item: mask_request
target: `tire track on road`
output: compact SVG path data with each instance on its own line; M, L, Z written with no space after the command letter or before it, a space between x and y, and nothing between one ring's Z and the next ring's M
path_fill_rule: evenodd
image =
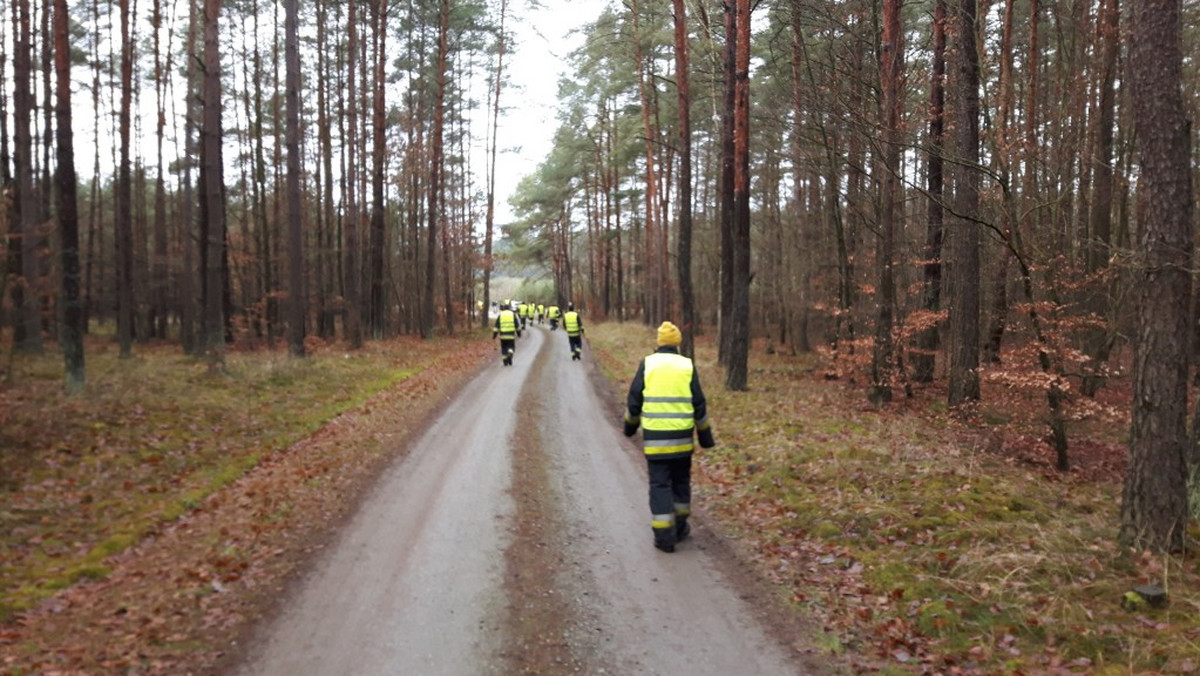
M569 576L579 568L570 561L570 531L565 500L552 475L557 463L547 445L556 437L549 428L556 424L550 403L556 390L552 372L550 340L545 336L518 397L516 425L511 439L512 475L511 496L516 509L510 525L511 543L505 553L504 587L507 600L504 621L505 648L503 657L510 667L507 673L557 676L562 674L605 673L596 666L595 648L581 609L579 582Z

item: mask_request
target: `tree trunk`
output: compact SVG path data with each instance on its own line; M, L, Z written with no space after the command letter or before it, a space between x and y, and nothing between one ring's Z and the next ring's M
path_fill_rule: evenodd
M1105 0L1096 26L1101 50L1097 109L1095 155L1093 162L1093 197L1091 201L1090 228L1087 268L1089 272L1107 271L1112 245L1113 194L1113 154L1115 103L1115 83L1120 44L1118 0ZM1118 321L1116 309L1117 297L1113 276L1105 272L1087 304L1092 311L1109 319L1105 327L1087 331L1084 348L1089 361L1079 390L1086 396L1094 396L1106 380L1102 370L1117 339Z
M0 96L0 208L4 209L4 221L9 226L5 238L6 264L5 274L0 277L0 301L11 291L12 308L17 311L12 312L13 345L19 346L25 339L25 324L20 313L24 297L19 285L7 286L10 281L20 278L20 212L17 208L17 200L12 198L18 192L12 173L12 156L8 147L8 96ZM7 75L8 71L7 33L4 23L0 22L0 91L8 91ZM17 12L13 11L13 28L17 28Z
M749 114L750 95L749 90L750 34L750 0L736 0L736 21L737 43L735 73L734 140L733 247L733 275L729 351L726 367L726 389L736 391L747 391L750 330L750 310L749 287L751 279L750 266L750 231Z
M372 207L370 227L370 328L375 339L382 339L384 335L385 320L384 285L384 237L385 233L384 174L386 146L386 118L385 97L386 75L386 54L387 0L378 0L375 14L376 66L376 77L374 85L373 110L373 162Z
M718 363L726 367L729 362L733 333L734 263L734 161L734 115L736 92L737 40L738 42L736 0L723 0L725 44L723 67L724 98L721 112L720 153L721 167L719 197L720 261L720 298L718 348Z
M685 4L683 0L674 0L674 23L676 78L679 114L679 218L677 270L680 296L682 335L681 353L690 357L694 355L695 310L691 276L692 260L692 183L691 130L690 113L691 99L689 75L689 51Z
M1011 168L1015 163L1010 134L1011 112L1014 102L1013 71L1013 44L1014 0L1005 0L999 58L1000 62L999 89L992 156L999 179L1006 185L1010 185ZM1009 251L1000 249L993 286L991 310L989 314L987 336L983 347L984 361L993 364L1000 364L1002 341L1006 331L1009 308L1008 291L1008 281L1010 262ZM1007 239L1012 239L1013 222L1017 205L1012 192L1006 190L1003 195L999 218L1002 235Z
M439 23L435 104L431 153L430 180L428 200L428 225L426 267L425 271L423 305L421 316L421 336L426 339L432 338L435 322L434 298L435 292L437 248L439 224L442 215L441 192L446 75L448 55L449 10L448 0L442 0Z
M165 174L163 150L166 122L165 104L169 66L164 64L160 38L163 31L163 18L161 0L155 0L152 17L156 114L156 171L154 197L153 251L150 324L148 328L152 336L161 339L167 338L168 316L168 246Z
M117 173L115 201L116 209L118 320L117 329L121 358L130 358L134 334L135 306L133 269L134 265L132 207L131 143L132 78L134 47L131 23L129 0L120 0L121 60L120 68L121 90L121 100L118 115L120 155Z
M194 3L189 6L185 51L186 77L185 87L183 125L183 146L186 157L183 163L181 222L181 236L183 260L180 281L181 309L180 318L180 329L184 354L195 355L201 348L200 339L197 335L197 314L195 281L197 277L195 264L196 222L195 215L196 197L192 181L193 158L198 156L196 140L196 133L201 87L197 80L200 73L195 47L198 34L202 29L199 9ZM202 246L205 240L199 239Z
M356 86L356 67L358 59L357 0L347 0L348 8L347 37L347 84L346 107L343 116L347 123L348 131L345 143L347 160L343 193L345 204L345 218L343 226L344 248L343 281L345 301L345 335L352 349L360 349L363 343L362 316L361 272L359 246L358 168L357 164L358 132L358 104Z
M485 219L485 245L483 265L483 301L480 319L481 326L488 326L491 299L490 288L491 276L494 268L493 255L493 247L495 212L496 163L498 143L498 124L503 77L503 62L507 46L505 31L505 23L507 11L507 0L501 0L497 42L496 69L491 104L491 122L488 151L489 155L487 173L487 203Z
M320 151L322 166L317 194L321 195L321 203L318 212L321 216L314 256L319 271L315 294L318 311L317 331L319 336L326 339L334 338L336 331L336 309L332 299L336 292L339 265L338 246L341 238L335 238L337 216L335 212L334 189L332 122L329 107L329 89L335 86L338 80L329 64L336 49L329 45L328 34L330 30L328 15L329 0L320 0L317 4L317 71L320 75L316 78L318 143Z
M37 251L37 231L38 201L35 194L31 122L33 107L31 84L32 73L30 9L28 0L14 0L14 50L13 67L14 85L13 104L14 162L17 185L16 197L20 226L20 280L14 284L12 295L16 312L19 317L20 328L17 346L22 351L33 354L41 354L43 350L41 322L35 290L38 276Z
M305 357L305 335L306 297L304 286L304 269L300 182L301 175L299 106L300 92L300 67L298 27L298 0L285 0L286 122L287 174L286 180L289 275L289 302L288 335L289 353L295 357Z
M1174 553L1183 549L1188 519L1187 480L1187 407L1189 355L1189 313L1179 310L1190 307L1194 206L1190 165L1190 126L1182 95L1181 0L1146 0L1133 6L1129 50L1129 66L1141 171L1139 185L1145 218L1141 219L1140 256L1144 266L1139 275L1132 417L1128 462L1121 509L1120 540L1124 545Z
M54 0L54 61L57 78L57 128L58 224L62 251L61 280L63 310L61 340L66 372L66 390L71 393L81 392L85 384L85 361L83 341L84 331L80 289L79 225L77 202L77 181L74 160L71 96L69 21L66 0Z
M928 210L922 268L923 285L922 308L928 313L937 313L941 309L942 275L944 156L946 13L946 0L935 0L933 24L933 37L930 90L927 173ZM910 358L913 368L913 379L917 382L928 383L934 380L937 353L939 348L939 322L929 321L929 325L917 337L917 350Z
M804 212L804 186L797 173L793 181L792 226L796 233L797 250L803 267L792 313L796 319L791 328L792 344L799 351L808 353L811 349L808 330L809 320L809 297L815 258L810 236L812 229L808 224L809 219ZM792 108L796 120L804 119L805 113L802 82L804 63L804 35L800 0L792 0L790 9L791 45ZM803 167L805 142L801 134L792 133L792 167Z
M223 370L225 354L225 278L226 232L222 142L222 97L219 37L219 18L222 0L204 0L204 16L203 83L202 99L200 201L201 207L203 295L203 350L212 370Z
M662 307L661 288L661 278L666 272L657 253L659 245L658 229L666 226L657 219L658 200L657 189L658 182L654 141L655 137L651 122L651 90L654 86L652 82L648 82L647 71L650 67L643 54L640 41L638 2L631 0L630 7L633 29L633 54L638 76L638 86L641 116L644 137L645 167L645 235L644 239L646 275L643 290L646 296L643 318L648 323L655 323L666 318L666 308Z
M882 102L881 110L884 147L882 154L882 209L877 254L880 281L875 341L871 370L872 384L868 395L872 402L891 402L894 376L893 315L896 294L893 269L896 223L898 216L901 128L901 117L903 105L904 47L901 20L902 0L885 0L883 7L883 19L880 58L880 67Z
M11 281L19 279L22 275L21 244L21 225L17 188L12 171L9 143L9 118L8 97L0 94L0 204L4 209L4 218L9 230L5 234L6 268L5 273L0 279L0 300L9 292L13 311L9 317L13 331L13 342L16 347L22 345L25 338L23 314L23 287L18 282L9 286ZM0 21L0 92L7 92L7 33L4 24ZM18 14L14 0L12 17L14 32L19 33Z
M956 132L954 144L959 161L952 173L954 180L954 209L956 216L947 237L951 281L950 330L951 338L950 371L948 402L951 407L980 399L979 360L980 313L979 269L980 265L980 241L979 226L974 222L979 206L979 97L979 63L975 33L977 0L960 0L951 35L951 51L959 56L954 69L955 80L949 90L953 97Z

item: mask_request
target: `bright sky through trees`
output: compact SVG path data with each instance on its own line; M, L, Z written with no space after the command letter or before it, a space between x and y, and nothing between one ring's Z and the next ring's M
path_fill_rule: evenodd
M512 28L518 44L511 48L505 67L511 84L501 94L502 111L499 132L501 153L497 161L496 204L497 224L509 223L513 218L508 199L515 191L520 179L534 172L537 166L549 153L558 123L556 118L558 82L567 72L567 58L571 52L581 46L586 36L575 30L594 21L611 0L542 0L540 8L530 7L529 0L518 0L508 10L517 17Z

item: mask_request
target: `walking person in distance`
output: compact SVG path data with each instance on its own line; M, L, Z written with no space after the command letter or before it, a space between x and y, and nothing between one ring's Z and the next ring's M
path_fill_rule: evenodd
M505 366L512 365L516 339L520 334L520 327L516 313L509 306L509 302L505 301L498 314L493 327L493 340L499 335L500 341L500 350Z
M573 303L568 302L567 311L563 315L563 325L568 337L572 360L581 360L583 326L581 317L574 307Z

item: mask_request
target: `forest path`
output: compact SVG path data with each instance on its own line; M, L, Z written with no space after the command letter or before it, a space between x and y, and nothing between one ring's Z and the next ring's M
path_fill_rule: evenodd
M614 403L603 401L592 383L587 349L582 362L570 360L565 334L534 327L518 341L514 367L503 367L498 357L484 368L377 482L359 510L322 553L274 619L260 627L235 674L259 675L400 674L442 675L515 674L800 674L804 660L777 638L766 616L749 597L700 516L692 538L667 555L652 548L643 461L635 444L622 437L613 417Z

